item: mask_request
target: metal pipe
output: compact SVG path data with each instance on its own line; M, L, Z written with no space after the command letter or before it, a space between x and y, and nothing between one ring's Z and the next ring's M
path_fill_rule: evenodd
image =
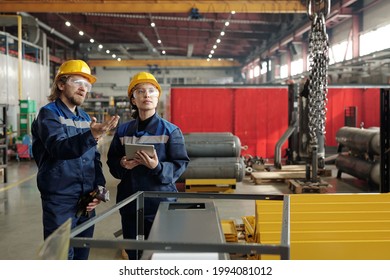
M241 144L240 139L236 136L230 133L189 133L184 135L185 143L188 155L190 158L195 157L239 157L241 152Z
M316 145L312 145L312 163L311 168L312 166L311 173L311 181L313 182L317 182L319 181L318 174L318 146Z
M23 66L22 59L23 52L22 47L22 18L21 16L17 16L18 28L18 86L19 100L22 100L23 94L23 75L22 64Z
M285 142L292 134L296 129L297 127L297 123L295 122L294 124L288 127L288 128L282 136L278 141L275 146L275 151L274 166L277 168L281 168L281 148L282 146Z
M379 130L375 128L365 129L361 129L353 127L342 127L337 131L336 136L336 141L344 146L350 148L354 152L363 153L367 153L371 155L380 155L380 134Z
M191 159L186 170L179 179L180 182L182 182L186 179L236 179L237 182L241 182L243 180L245 173L245 166L244 162L242 158L234 157L199 157L197 158L191 158Z
M23 78L22 74L23 72L22 64L23 66L22 59L23 52L22 47L22 17L18 15L0 15L0 17L10 17L15 18L15 16L17 20L18 34L18 92L19 100L23 99L22 98L23 82L22 84Z
M338 170L353 176L360 179L375 183L376 185L380 185L380 163L367 161L357 158L350 156L343 155L339 155L336 159L335 164Z
M53 28L40 21L36 18L35 19L39 26L45 29L51 33L52 34L62 39L72 45L74 44L74 40L71 39L57 31ZM19 12L20 15L25 16L34 17L28 13L24 12Z

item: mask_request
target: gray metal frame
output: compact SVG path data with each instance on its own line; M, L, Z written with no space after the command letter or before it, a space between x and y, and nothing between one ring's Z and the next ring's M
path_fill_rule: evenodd
M280 255L281 260L288 260L290 257L290 200L289 195L261 195L239 194L201 193L183 193L161 192L138 192L122 201L86 222L73 229L70 234L70 247L77 247L115 248L120 249L147 250L156 250L194 252L209 252L230 253L253 254L265 254ZM271 200L283 200L283 211L281 235L281 244L261 244L253 243L249 244L233 243L218 244L210 243L200 243L160 242L144 240L143 227L144 197L159 198L199 198L210 199ZM117 240L98 239L92 238L81 238L76 236L91 226L99 222L117 211L121 208L136 199L137 207L137 213L138 235L136 240L129 239Z
M389 141L390 137L390 131L389 133L390 123L390 90L382 88L380 94L380 146L381 150L380 157L380 175L381 179L380 184L380 193L388 193L390 190L390 157L389 153L390 145Z

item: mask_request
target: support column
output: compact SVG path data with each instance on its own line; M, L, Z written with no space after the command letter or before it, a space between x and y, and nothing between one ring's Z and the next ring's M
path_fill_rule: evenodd
M390 89L381 89L380 108L380 141L381 141L380 145L381 149L380 158L381 159L380 164L380 172L381 180L380 189L379 189L381 193L386 193L390 192L390 157L389 153L390 149Z

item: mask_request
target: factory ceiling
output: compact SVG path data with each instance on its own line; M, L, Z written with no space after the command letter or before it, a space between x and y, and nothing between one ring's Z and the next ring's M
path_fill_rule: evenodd
M33 25L47 33L48 45L52 50L52 56L64 59L77 55L94 65L107 66L126 66L163 64L169 66L240 66L257 57L267 56L280 50L288 48L289 43L307 43L307 34L311 23L307 15L306 0L280 0L216 1L207 0L189 1L155 0L151 1L125 0L121 1L115 0L27 0L23 1L7 0L0 0L0 14L18 14L23 16L24 25L29 24L23 34L26 40L35 40L36 32L29 33ZM331 11L327 19L327 26L332 27L362 11L364 0L333 0ZM212 64L205 64L210 55ZM4 31L13 30L7 26ZM83 31L83 36L78 34ZM65 25L68 21L70 26ZM100 50L99 45L103 46Z

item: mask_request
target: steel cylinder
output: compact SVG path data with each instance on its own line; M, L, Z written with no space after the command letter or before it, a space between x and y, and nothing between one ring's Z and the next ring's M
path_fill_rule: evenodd
M361 153L367 153L373 155L380 155L380 133L378 129L363 129L351 127L341 127L336 134L336 141L344 146L349 148L353 151Z
M197 157L191 159L188 166L186 170L179 179L179 181L183 181L186 179L236 179L237 182L241 182L243 180L245 173L245 165L243 159L239 157Z
M228 132L223 132L221 133L192 133L184 134L185 143L188 155L190 158L197 157L239 157L241 152L241 144L240 139L236 136Z
M369 181L374 183L378 185L380 184L380 163L376 162L372 162L364 160L350 156L343 155L339 155L335 160L335 164L338 170L353 176L360 179Z

